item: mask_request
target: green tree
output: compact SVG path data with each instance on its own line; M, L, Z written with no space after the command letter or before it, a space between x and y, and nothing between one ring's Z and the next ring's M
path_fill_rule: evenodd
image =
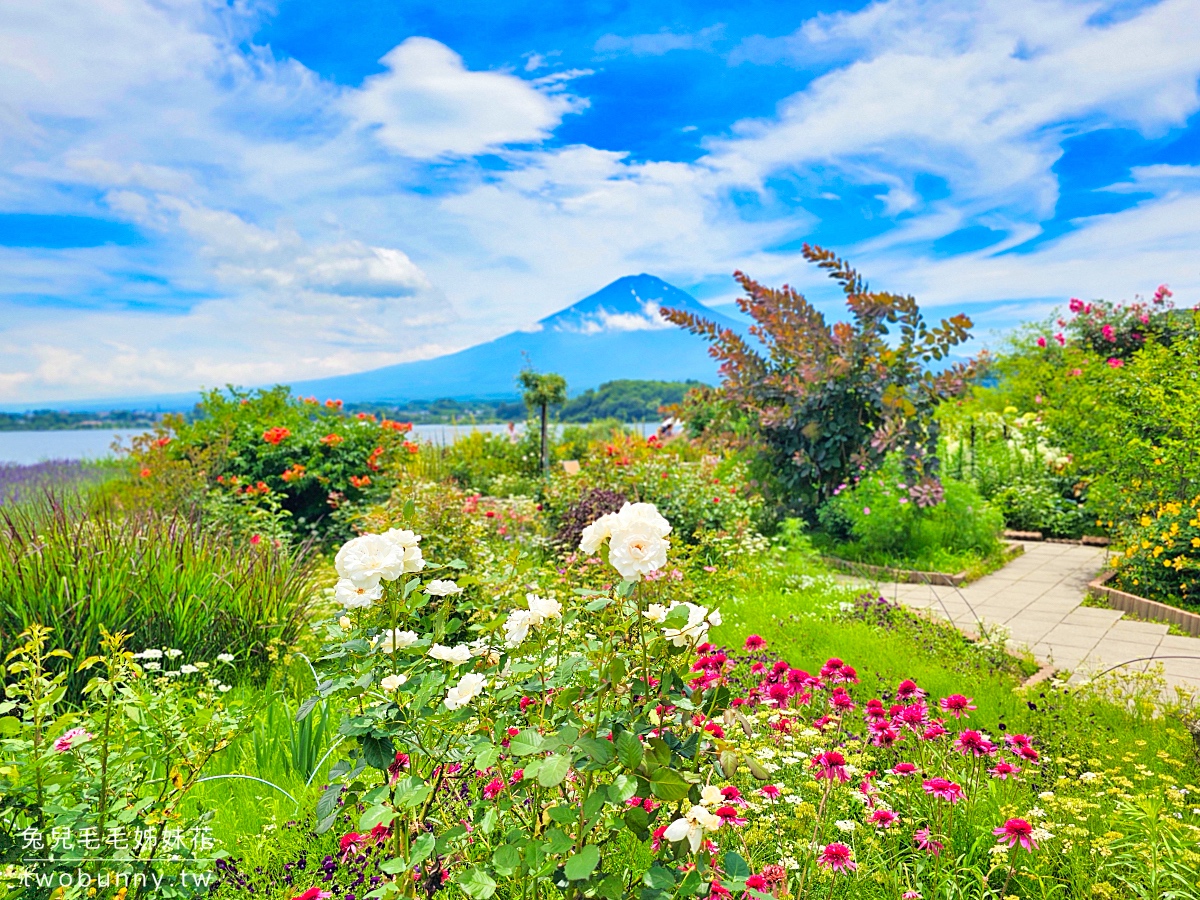
M800 293L786 286L777 290L762 286L740 272L734 274L747 294L738 300L740 308L755 320L749 332L766 346L761 354L738 334L684 310L662 310L667 319L712 342L710 352L721 364L723 394L752 418L772 470L791 505L810 516L821 503L895 451L900 454L912 500L919 506L937 505L942 497L936 453L938 431L932 412L941 401L964 392L974 364L957 363L934 375L927 365L945 359L951 348L967 340L972 321L961 313L930 328L912 297L870 290L859 274L829 251L804 244L803 255L841 284L853 321L830 324ZM899 340L890 335L895 326Z
M524 392L522 398L531 411L538 410L540 414L540 460L543 473L547 472L549 467L548 448L548 407L562 405L567 399L566 391L567 385L564 377L554 373L538 373L531 369L526 369L519 373L517 380Z

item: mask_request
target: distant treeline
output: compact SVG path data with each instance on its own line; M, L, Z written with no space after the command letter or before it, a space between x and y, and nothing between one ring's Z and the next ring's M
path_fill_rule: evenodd
M658 418L660 406L678 403L688 390L701 384L697 381L618 380L605 383L571 399L556 412L558 420L566 422L586 422L610 418L625 422L651 421ZM365 403L347 404L345 408L350 413L366 412L396 420L424 424L519 422L526 419L528 412L520 397L504 399L411 401L397 404ZM72 412L67 411L39 410L26 413L0 413L0 431L85 429L90 428L150 428L161 418L161 414L143 411ZM192 419L195 411L188 411L184 418Z
M158 420L161 414L144 411L132 411L78 412L47 410L36 410L23 413L0 413L0 431L73 430L94 428L104 429L151 428Z
M619 380L601 384L598 388L589 390L571 399L563 406L559 415L560 420L567 422L585 422L611 418L626 422L650 421L659 417L659 407L680 402L689 389L702 385L699 381L674 382L643 380Z

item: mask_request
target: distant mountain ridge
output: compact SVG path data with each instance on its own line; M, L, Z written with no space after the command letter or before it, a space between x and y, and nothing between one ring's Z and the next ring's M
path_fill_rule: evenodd
M294 383L297 393L342 399L346 402L377 402L441 398L453 399L510 396L516 393L515 376L528 360L537 370L557 372L565 377L572 395L612 380L629 379L715 382L718 367L707 351L707 343L664 320L658 312L661 307L685 309L742 332L744 325L697 302L691 295L650 274L623 277L567 308L540 320L533 330L512 332L494 340L434 359L399 364L361 373Z
M518 394L514 376L529 362L538 370L557 372L566 378L571 397L607 382L628 379L660 381L699 381L711 384L717 380L717 363L707 354L708 343L667 322L658 312L661 307L685 309L744 334L746 324L699 303L691 295L653 275L643 274L622 277L570 306L540 320L533 328L509 333L491 341L432 359L403 363L358 373L291 382L295 393L356 403L507 398ZM133 397L52 403L0 405L1 410L62 409L81 411L130 409L169 411L189 409L199 398L198 391Z

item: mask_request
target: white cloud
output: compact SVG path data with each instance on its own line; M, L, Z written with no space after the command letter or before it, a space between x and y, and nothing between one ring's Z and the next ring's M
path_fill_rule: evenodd
M609 33L596 40L593 50L603 55L616 55L622 53L645 56L659 56L675 50L711 50L716 42L722 38L725 28L724 24L716 24L694 32L686 33L674 32L665 29L659 32L622 36Z
M343 103L356 122L373 129L381 142L392 150L418 159L481 154L512 144L538 143L547 138L565 114L583 109L586 103L555 88L555 82L536 85L508 73L469 71L460 56L445 45L427 38L413 37L405 40L382 58L389 71L368 78L361 89L348 93Z

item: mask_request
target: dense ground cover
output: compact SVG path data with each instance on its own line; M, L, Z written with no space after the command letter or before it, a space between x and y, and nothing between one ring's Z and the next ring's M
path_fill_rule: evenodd
M926 328L910 299L868 294L855 273L817 253L846 284L859 335L799 316L826 346L810 363L812 379L770 417L774 443L762 441L762 385L698 392L686 401L692 436L662 443L606 423L565 428L550 453L557 465L542 473L536 437L475 436L445 448L414 443L404 424L277 392L209 396L204 418L171 422L137 445L122 476L64 502L14 504L0 536L4 700L0 702L0 889L13 897L259 896L275 900L382 897L721 897L905 898L1200 897L1200 769L1191 699L1167 704L1155 675L1112 676L1077 688L1053 680L1023 687L1037 664L1005 652L1003 633L973 641L830 574L817 548L938 567L994 553L1003 517L1042 515L1066 532L1105 490L1059 442L1065 429L1016 405L1025 360L993 388L926 380L920 366L955 342L963 322ZM1193 525L1158 482L1131 487L1159 505L1134 521L1182 543ZM802 420L825 402L858 405L871 427L834 440ZM803 298L747 285L789 353L803 350L785 327ZM910 330L901 371L880 335L891 314ZM1130 337L1108 372L1136 371L1147 351ZM1187 480L1187 454L1162 438L1163 469ZM112 880L120 872L151 877L150 884ZM1078 340L1108 340L1101 325Z

